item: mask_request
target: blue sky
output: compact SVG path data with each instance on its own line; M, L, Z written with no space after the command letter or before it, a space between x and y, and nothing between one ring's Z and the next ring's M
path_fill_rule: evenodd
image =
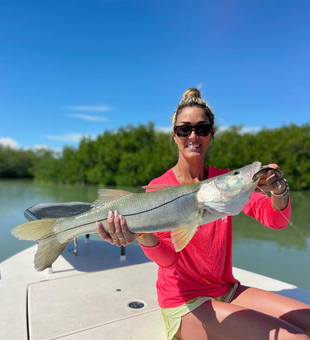
M26 147L45 146L60 151L65 145L78 146L79 138L83 135L95 137L107 130L117 129L121 126L145 124L151 121L159 128L169 128L172 114L184 91L189 87L199 87L204 97L215 113L217 125L224 127L241 124L250 129L273 128L294 123L298 125L309 123L310 103L309 87L310 71L310 0L304 0L224 0L88 0L0 0L0 143L14 147Z

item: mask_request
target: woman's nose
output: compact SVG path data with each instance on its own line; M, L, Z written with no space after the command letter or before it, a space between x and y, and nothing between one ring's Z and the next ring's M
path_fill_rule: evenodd
M189 136L189 137L193 138L198 136L198 135L193 127L192 130Z

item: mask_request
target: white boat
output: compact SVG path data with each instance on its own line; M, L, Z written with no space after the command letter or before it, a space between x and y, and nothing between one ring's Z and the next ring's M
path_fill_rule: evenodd
M31 247L8 259L0 264L0 299L1 303L0 326L0 338L10 340L50 340L54 339L69 340L96 339L113 340L157 340L166 339L164 325L157 302L156 286L157 266L146 258L140 247L136 245L130 245L126 247L126 254L118 248L100 240L80 237L76 255L74 243L70 244L58 259L54 262L53 267L42 272L34 271L33 260L37 245ZM310 304L310 292L293 285L234 267L234 275L245 285L266 289Z

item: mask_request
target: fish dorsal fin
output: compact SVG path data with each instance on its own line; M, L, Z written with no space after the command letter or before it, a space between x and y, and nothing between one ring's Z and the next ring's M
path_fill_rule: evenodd
M196 222L194 225L181 227L173 230L171 232L171 237L174 247L177 252L182 250L189 242L197 231L197 227Z
M133 193L124 190L108 189L99 189L98 192L98 199L94 202L92 206L95 207L99 206L97 205L102 205L106 203L121 197L126 196Z
M157 190L166 189L172 187L171 185L163 184L160 184L156 185L148 185L142 186L143 189L148 190Z

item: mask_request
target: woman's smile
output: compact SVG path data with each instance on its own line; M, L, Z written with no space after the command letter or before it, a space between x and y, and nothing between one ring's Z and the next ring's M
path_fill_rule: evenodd
M186 149L187 148L195 150L201 147L201 144L192 142L190 142L186 145Z

